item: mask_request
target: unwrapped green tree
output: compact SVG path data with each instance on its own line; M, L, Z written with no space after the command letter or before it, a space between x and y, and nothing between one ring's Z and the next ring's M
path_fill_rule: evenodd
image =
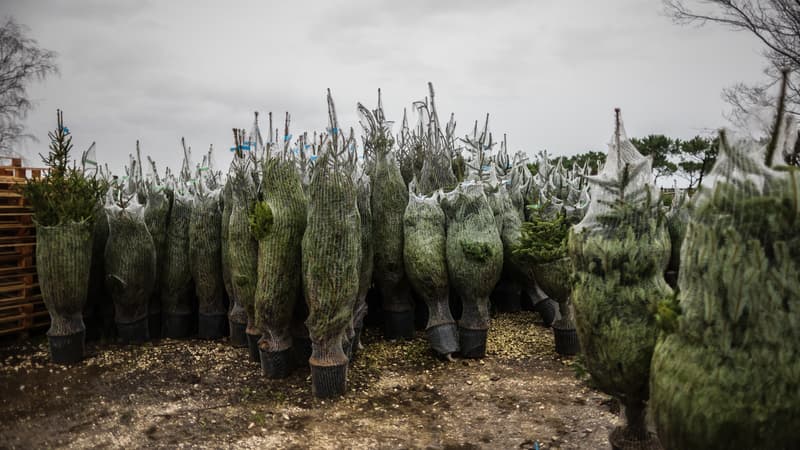
M50 170L42 178L29 180L22 188L22 195L33 208L37 234L36 256L38 277L43 299L51 318L51 326L47 333L52 362L65 364L83 360L86 330L83 320L83 311L86 304L91 267L92 245L92 232L97 202L105 189L105 183L97 177L85 177L82 171L70 165L71 137L63 122L63 116L60 109L57 113L57 129L49 134L51 140L49 153L41 158Z

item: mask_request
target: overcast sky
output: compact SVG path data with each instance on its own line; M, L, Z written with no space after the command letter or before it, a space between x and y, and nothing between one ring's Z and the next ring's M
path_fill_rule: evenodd
M621 106L629 135L663 134L686 139L726 124L721 89L737 82L759 80L763 63L755 39L714 25L700 28L675 25L664 15L660 0L508 0L500 1L452 0L246 1L46 0L3 0L2 13L28 26L41 46L58 52L61 75L33 85L30 92L37 104L27 119L28 130L41 140L24 146L30 156L47 149L47 131L55 127L55 108L62 108L76 148L81 151L96 140L99 159L119 171L139 138L144 153L176 169L180 162L179 138L185 135L196 156L214 144L218 164L228 167L233 127L251 128L253 110L292 114L292 133L319 130L326 126L325 88L331 88L342 127L357 126L356 101L375 106L377 88L382 88L387 116L399 123L404 108L427 95L427 81L434 82L440 115L455 112L460 136L488 112L495 137L507 133L511 149L569 155L588 150L603 150L612 132L613 108Z

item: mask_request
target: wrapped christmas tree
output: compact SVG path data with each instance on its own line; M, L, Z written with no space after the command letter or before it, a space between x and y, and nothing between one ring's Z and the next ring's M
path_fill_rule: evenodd
M105 250L106 285L115 306L115 321L120 340L125 343L140 343L149 339L148 307L156 279L156 250L152 237L147 228L144 217L146 208L140 203L134 182L129 178L128 183L112 187L105 206L109 227L109 235Z
M359 288L353 314L350 356L351 360L355 357L361 345L360 338L362 333L364 319L368 311L366 299L373 280L374 256L374 249L372 237L371 189L369 176L363 171L357 176L355 181L357 190L357 204L361 226L361 260L359 274Z
M431 196L418 195L414 193L415 183L411 182L409 194L409 201L404 218L404 258L406 271L410 282L418 296L424 301L428 309L428 319L426 331L431 348L439 354L449 358L451 354L459 351L458 330L450 310L446 249L445 215L439 203L438 192Z
M260 199L256 204L251 220L253 235L258 242L258 254L257 283L255 294L255 307L256 327L264 334L259 343L260 358L263 374L269 378L283 378L288 376L291 366L292 337L290 330L292 315L301 285L301 245L306 224L307 203L299 176L289 149L288 114L284 148L267 156L263 164L263 176L260 189Z
M645 416L651 357L657 333L655 318L652 313L658 303L673 294L664 279L664 271L670 254L670 241L664 222L657 191L652 182L651 159L641 156L627 138L617 109L616 126L604 168L597 176L589 177L592 184L592 199L585 217L570 232L568 250L574 266L576 279L573 291L576 325L587 368L594 381L601 390L619 399L625 409L626 424L613 430L609 439L615 448L660 448L657 439L647 431Z
M161 294L163 317L163 336L171 338L180 338L187 337L192 329L192 297L193 287L191 270L190 245L189 231L193 206L193 196L189 193L187 183L191 176L190 151L182 138L184 157L180 179L168 179L167 184L167 191L171 193L173 200L167 227L167 237L163 273L161 280Z
M462 356L470 358L479 358L485 356L487 335L490 324L489 309L489 296L499 279L502 271L503 259L503 245L490 207L481 182L465 181L443 198L441 204L447 219L446 256L449 279L462 302L463 312L458 324L459 330L459 345Z
M653 354L650 404L659 436L665 448L698 449L752 448L767 449L797 448L800 419L800 251L800 173L796 167L788 167L774 162L782 148L795 149L796 131L783 120L783 91L775 128L766 148L748 140L731 141L725 132L720 133L718 158L712 170L692 200L692 210L680 256L678 305L661 305L658 312L664 329Z
M92 231L98 199L105 189L105 184L95 176L86 177L81 170L69 166L72 146L69 130L64 126L62 112L57 111L57 129L50 133L50 151L42 161L51 169L40 179L29 180L22 188L23 197L32 205L37 231L37 243L36 247L37 269L42 296L51 318L51 326L47 333L51 358L54 363L64 364L77 362L83 359L86 333L83 317L83 311L86 304L91 266L92 247Z
M194 185L194 198L189 230L190 264L198 302L198 336L204 339L218 339L228 334L227 307L224 302L224 283L222 277L222 248L221 235L222 215L219 199L221 192L219 181L220 175L215 172L211 160L212 152L210 149L198 170Z
M373 220L372 230L374 242L374 275L375 283L381 294L384 317L384 334L387 339L409 338L413 337L414 329L413 303L403 261L403 217L408 201L408 192L393 150L394 140L391 134L391 122L386 121L379 98L379 106L374 112L359 104L359 108L365 133L364 142L364 152L374 156L374 169L370 176L372 189L371 208Z
M157 338L161 336L161 325L162 319L161 298L160 279L163 272L166 248L167 228L171 204L170 199L158 174L154 161L148 158L150 167L148 179L144 181L142 188L146 194L146 205L144 215L145 223L153 239L156 253L156 278L148 309L150 338Z
M347 328L351 322L359 284L361 237L361 228L357 205L357 191L350 172L342 167L345 153L349 144L341 137L335 118L332 99L328 93L330 117L330 135L325 143L325 150L315 166L309 190L308 220L302 243L302 271L306 296L309 308L309 316L306 322L312 342L312 355L310 359L313 395L323 398L341 396L346 389L348 359L343 350L342 342Z

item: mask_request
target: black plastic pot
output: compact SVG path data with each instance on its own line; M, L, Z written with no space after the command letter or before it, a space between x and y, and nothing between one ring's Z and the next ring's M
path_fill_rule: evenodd
M647 433L647 437L644 439L638 439L627 435L625 426L617 426L609 435L609 442L613 450L664 450L657 437L654 433Z
M346 392L347 382L346 384L348 364L334 366L319 366L311 365L312 391L313 395L318 398L334 398L342 395Z
M149 321L147 315L146 317L135 322L127 323L116 322L117 331L118 333L118 340L123 344L140 344L149 340Z
M459 341L459 333L457 325L453 323L434 326L426 330L427 337L431 347L434 351L440 355L445 356L458 352L460 350Z
M486 353L486 345L488 330L475 330L459 327L458 332L459 335L460 351L461 356L465 358L483 358Z
M280 379L288 377L292 368L292 361L293 353L291 349L275 352L268 351L259 349L260 361L263 375L270 379Z
M553 300L548 298L540 301L533 305L533 311L537 312L541 316L543 323L545 327L551 327L556 319L556 313L558 309L558 304Z
M575 328L562 328L553 326L553 330L555 341L555 349L558 354L566 356L572 356L577 355L580 351L580 346L577 331Z
M86 332L85 331L74 334L63 336L48 336L49 345L52 362L58 364L71 364L79 362L83 359L85 351L85 346Z
M239 348L243 348L248 346L247 338L246 333L246 323L237 323L229 320L229 336L230 342L233 347Z
M414 310L401 312L389 311L384 311L383 315L384 319L384 337L388 340L407 339L411 339L414 337L415 329L415 320Z
M228 318L226 313L216 314L208 314L198 313L198 336L202 339L214 340L222 338L228 335Z
M163 315L163 323L162 336L166 338L178 339L187 337L190 335L192 327L192 314L170 314L168 313Z

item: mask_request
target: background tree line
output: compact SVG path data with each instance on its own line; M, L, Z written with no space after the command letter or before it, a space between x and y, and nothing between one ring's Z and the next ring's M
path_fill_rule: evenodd
M697 188L702 181L703 176L709 172L715 162L717 154L717 139L700 136L687 140L652 134L642 138L630 138L633 145L644 155L653 157L653 170L656 183L667 178L676 177L685 180L690 188ZM551 158L551 162L555 164L560 158L563 166L569 170L577 164L580 168L588 164L589 169L592 174L596 174L605 161L606 153L597 151L589 151L569 156ZM538 169L538 162L533 162L528 166L533 173Z

